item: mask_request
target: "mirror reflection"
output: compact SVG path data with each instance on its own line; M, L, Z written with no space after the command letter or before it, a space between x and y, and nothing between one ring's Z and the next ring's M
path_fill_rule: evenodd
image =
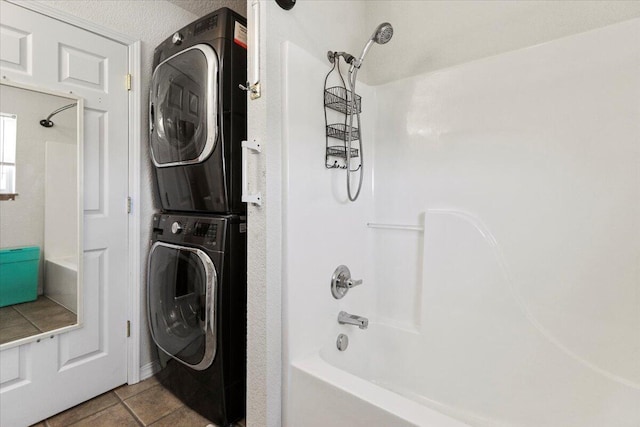
M70 326L78 323L78 263L80 251L79 236L79 203L78 178L79 152L78 99L60 96L2 83L0 85L0 346Z

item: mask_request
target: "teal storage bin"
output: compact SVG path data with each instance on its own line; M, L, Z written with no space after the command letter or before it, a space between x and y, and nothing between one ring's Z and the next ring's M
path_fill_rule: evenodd
M37 296L38 278L40 251L40 247L24 247L22 248L14 248L0 249L0 307L36 300Z

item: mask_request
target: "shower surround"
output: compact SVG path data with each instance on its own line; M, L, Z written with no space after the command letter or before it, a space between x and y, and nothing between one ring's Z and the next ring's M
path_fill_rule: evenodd
M347 203L343 174L323 169L324 145L321 85L329 65L318 55L289 42L282 44L283 256L284 426L389 426L636 426L640 424L640 145L640 44L640 18L442 70L371 87L359 82L367 170L360 200ZM365 282L337 301L331 296L330 274L342 263ZM369 318L366 331L336 322L341 310ZM349 335L349 347L342 353L334 344L339 333Z

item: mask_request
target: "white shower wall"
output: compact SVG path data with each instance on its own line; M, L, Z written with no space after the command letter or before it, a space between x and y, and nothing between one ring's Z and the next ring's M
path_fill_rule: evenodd
M323 169L324 135L320 91L308 91L322 82L329 66L309 47L285 42L279 51L282 64L283 274L285 377L285 425L370 425L366 414L420 421L414 405L433 408L474 425L635 426L640 420L636 403L640 397L640 227L640 124L640 46L627 41L640 39L639 18L548 43L373 87L362 84L366 174L364 191L357 203L345 203L344 173ZM374 403L374 391L361 393L348 389L355 376L408 398L411 415ZM338 302L329 295L330 272L343 262L365 283ZM337 313L342 309L371 319L368 331L337 325ZM337 333L348 333L351 346L343 353L334 349ZM323 395L339 391L341 397L331 401L335 411L327 412ZM367 223L409 226L404 229L368 228ZM302 412L298 409L307 401L315 403Z
M640 412L628 403L638 398L640 387L640 150L640 45L627 41L640 39L640 19L636 19L533 47L376 87L377 105L375 163L374 217L376 222L426 226L424 232L376 230L375 251L376 312L381 322L420 334L425 345L430 347L423 374L431 378L430 365L447 374L447 380L427 398L512 425L580 425L634 425L640 421ZM538 410L521 419L528 402L518 402L517 396L529 396L542 409L565 403L547 418ZM481 390L487 401L470 396L465 400L465 390ZM514 387L525 387L521 393L508 393ZM575 415L563 412L575 404Z
M78 216L76 207L78 203L78 185L77 172L78 154L77 139L71 139L63 142L53 141L47 141L45 145L44 196L45 203L44 214L44 259L53 259L69 257L75 260L78 252ZM75 122L75 114L71 119Z

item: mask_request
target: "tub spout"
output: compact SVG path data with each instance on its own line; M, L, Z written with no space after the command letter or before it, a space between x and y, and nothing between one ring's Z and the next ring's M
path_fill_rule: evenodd
M344 311L341 311L338 316L338 324L346 324L358 326L361 329L367 329L368 325L368 319L364 317L350 314Z

